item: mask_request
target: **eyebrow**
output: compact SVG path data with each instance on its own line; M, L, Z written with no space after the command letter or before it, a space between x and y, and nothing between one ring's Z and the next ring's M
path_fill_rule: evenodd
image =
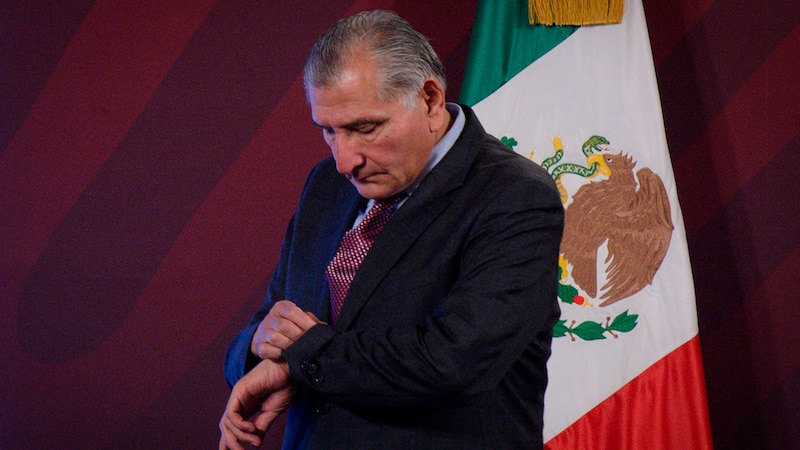
M387 120L375 119L360 119L349 123L335 128L340 128L348 130L356 130L360 127L366 125L379 125L385 122ZM329 128L333 128L335 127L321 125L312 119L312 123L316 126L323 129Z

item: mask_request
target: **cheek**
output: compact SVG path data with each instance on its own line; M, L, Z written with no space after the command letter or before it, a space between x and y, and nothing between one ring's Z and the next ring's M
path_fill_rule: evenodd
M410 127L388 130L371 144L368 158L374 164L399 181L406 183L414 180L427 162L433 144L428 142L427 136Z
M393 167L397 165L397 161L402 159L402 157L399 143L393 137L394 133L384 133L373 141L363 145L362 149L367 160L376 166L384 170L388 171Z

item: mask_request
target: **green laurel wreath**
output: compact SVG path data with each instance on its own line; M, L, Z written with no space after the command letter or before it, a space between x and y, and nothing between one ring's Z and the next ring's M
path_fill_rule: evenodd
M590 321L586 321L581 323L576 326L576 321L572 320L569 326L566 325L567 320L559 320L553 328L553 338L569 336L573 342L576 341L576 337L586 341L606 339L606 333L610 334L613 338L618 338L617 332L622 333L628 332L635 328L637 324L638 314L628 314L628 309L617 316L612 321L610 316L606 318L606 324Z
M633 330L637 325L638 314L630 314L626 309L624 312L615 317L612 322L610 317L606 317L606 324L592 321L582 322L576 326L576 320L571 320L570 326L566 326L567 320L560 320L554 325L553 332L553 338L569 336L573 342L576 341L576 337L587 341L592 340L599 340L606 339L606 333L610 334L613 338L618 338L617 333L624 333ZM558 296L561 302L569 304L576 304L581 305L585 302L584 298L580 296L578 290L573 286L559 281L558 291ZM562 274L562 270L560 266L558 270L559 279L560 281Z

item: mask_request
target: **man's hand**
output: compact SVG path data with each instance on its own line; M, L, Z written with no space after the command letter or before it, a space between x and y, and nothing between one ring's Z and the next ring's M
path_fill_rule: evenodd
M289 406L293 392L290 382L288 364L265 359L238 381L234 387L219 425L222 434L220 440L219 449L245 450L240 442L249 443L257 447L261 446L263 438L272 422Z
M263 359L279 359L282 351L288 347L298 339L309 329L315 325L322 323L313 313L304 311L288 300L282 300L275 303L268 314L259 325L251 341L251 352Z

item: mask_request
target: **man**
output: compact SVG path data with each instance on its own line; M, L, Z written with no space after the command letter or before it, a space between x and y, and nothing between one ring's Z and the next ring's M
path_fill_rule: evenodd
M557 303L557 261L564 214L554 182L545 171L486 134L469 107L445 103L445 79L442 64L425 38L392 12L372 11L344 19L317 41L306 60L304 79L313 119L334 155L317 166L308 178L297 210L287 230L280 257L262 308L231 344L226 359L226 379L234 387L221 423L221 448L241 448L240 441L259 446L268 426L281 411L290 406L283 448L542 448L543 399L553 326L559 315ZM340 288L338 263L349 258L349 237L379 209L394 213L373 241L348 287Z

